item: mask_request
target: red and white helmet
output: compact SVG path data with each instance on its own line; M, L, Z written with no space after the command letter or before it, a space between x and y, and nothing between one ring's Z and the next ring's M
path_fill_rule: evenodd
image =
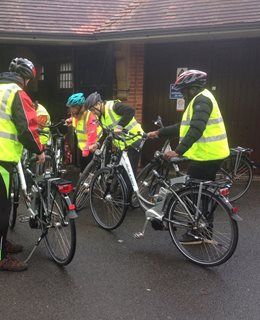
M207 73L197 70L188 70L186 71L185 71L178 76L174 85L174 89L178 91L180 91L185 88L193 86L202 87L204 87L206 83L207 77Z

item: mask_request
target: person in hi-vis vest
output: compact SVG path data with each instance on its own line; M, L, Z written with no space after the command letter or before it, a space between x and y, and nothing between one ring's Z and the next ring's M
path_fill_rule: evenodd
M148 133L148 137L152 138L159 137L169 137L179 135L179 142L174 151L165 152L164 157L167 160L173 157L184 156L190 160L188 166L187 174L192 178L202 180L215 180L216 174L222 162L230 153L227 136L224 123L217 101L211 92L205 88L207 77L207 73L197 70L189 70L179 74L173 88L181 92L185 100L187 106L184 113L180 124L177 124ZM199 231L193 230L188 230L179 240L187 245L201 243ZM207 230L208 235L213 234L214 218L214 214L207 218ZM158 226L154 222L154 227L158 228ZM205 202L205 206L211 204Z
M99 120L104 128L108 128L113 129L115 133L120 134L124 128L131 133L136 136L126 141L127 146L132 146L128 150L128 155L134 174L136 174L140 155L139 149L138 148L141 142L143 130L140 124L136 121L135 117L135 110L131 107L127 105L119 100L113 100L103 101L100 94L98 92L94 92L89 95L86 99L85 105L86 109L90 110ZM123 141L114 140L113 143L118 146L121 151L126 147Z
M181 123L159 129L159 130L148 133L148 137L152 138L159 137L173 137L179 135L179 142L174 151L169 151L164 154L164 158L168 159L179 156L184 156L191 160L188 167L188 175L192 178L211 180L215 180L216 173L220 167L222 162L230 153L227 136L224 123L217 101L211 92L205 88L207 76L205 72L194 70L188 70L179 75L175 83L174 88L182 93L187 106L183 115Z
M9 65L9 72L0 73L0 270L5 271L22 271L27 269L27 263L11 256L12 253L17 253L23 250L22 246L6 240L9 224L9 218L11 207L11 185L13 170L14 166L20 161L22 155L23 147L31 152L36 154L39 163L45 162L45 156L40 143L37 128L37 117L31 100L24 90L30 80L33 80L36 76L36 70L32 62L24 58L14 58Z
M50 116L48 112L45 107L36 100L33 103L33 105L36 111L38 123L38 128L46 132L45 134L40 134L40 141L42 145L46 145L49 139L49 129L50 128L46 127L51 125L51 121Z
M71 117L65 121L74 128L77 139L77 146L81 155L80 162L80 169L82 173L88 163L92 160L93 154L98 147L99 146L98 141L100 137L101 132L101 128L98 124L97 119L92 113L85 109L84 105L85 101L84 93L74 93L67 99L66 105L69 109L70 115L71 113Z

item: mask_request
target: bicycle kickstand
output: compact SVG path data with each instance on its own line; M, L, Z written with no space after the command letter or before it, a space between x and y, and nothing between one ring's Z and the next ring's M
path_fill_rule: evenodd
M152 219L148 217L149 218L146 218L143 228L141 232L137 232L133 234L133 236L135 239L139 239L145 236L144 235L148 222Z
M26 259L23 261L27 263L30 259L38 246L42 240L46 235L48 231L47 229L45 230L44 230L38 239L33 248Z

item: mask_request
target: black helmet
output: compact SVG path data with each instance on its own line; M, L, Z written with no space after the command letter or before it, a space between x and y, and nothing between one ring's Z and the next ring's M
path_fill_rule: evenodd
M189 70L185 71L178 76L174 85L174 89L178 91L180 91L185 88L193 86L202 87L204 87L206 83L207 75L207 73L201 71L195 70Z
M93 92L95 93L92 93L87 97L84 105L86 109L90 109L98 103L96 102L102 102L101 95L97 92Z
M9 66L9 71L18 73L21 76L25 79L34 79L36 75L36 69L31 61L25 58L16 58L12 60Z

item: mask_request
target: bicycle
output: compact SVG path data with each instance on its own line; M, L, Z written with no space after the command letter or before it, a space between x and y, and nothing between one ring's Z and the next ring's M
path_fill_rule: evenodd
M46 171L50 171L54 176L61 176L67 171L64 167L65 151L65 140L64 136L60 131L59 127L63 126L67 126L65 119L58 122L45 127L49 129L49 131L47 134L49 137L48 141L45 147L45 154L49 156L45 162L41 165L40 172L42 173ZM41 135L46 135L46 131L40 129L39 131Z
M228 260L234 253L238 242L238 229L237 222L242 220L237 214L237 209L232 206L226 197L229 193L229 189L211 181L201 181L190 179L186 176L174 178L169 182L155 170L152 172L164 187L160 188L155 206L149 209L145 212L146 218L142 231L134 234L135 239L139 239L143 237L149 221L158 221L164 223L165 229L169 231L170 236L177 249L189 260L201 266L212 267L222 264ZM192 242L183 241L182 237L187 234L192 237ZM174 186L175 182L179 184L181 179L183 187L175 189Z
M230 149L230 156L224 160L220 169L217 173L216 180L224 180L231 185L229 201L234 201L239 199L248 191L253 180L253 170L259 166L250 160L250 154L254 151L249 148L245 148L238 146L238 147Z
M20 217L20 222L29 222L29 226L33 229L37 229L41 230L41 234L26 260L26 262L30 259L33 253L43 239L50 255L57 264L61 266L65 266L71 262L74 256L76 248L76 228L74 219L78 217L75 211L75 206L71 201L69 195L73 189L72 183L63 179L52 176L50 172L46 172L42 175L38 175L34 173L29 169L30 165L28 162L24 169L32 181L31 193L28 193L23 169L21 165L16 166L19 175L23 179L20 179L25 202L27 209L26 215Z
M111 154L111 160L106 166L96 171L90 183L89 195L91 212L98 225L107 230L111 230L117 228L123 221L127 210L131 203L132 191L137 193L138 187L127 152L131 146L127 146L126 141L128 139L132 139L137 136L140 137L139 133L135 135L123 131L122 135L115 134L113 130L109 130L108 138L112 140L116 139L125 143L125 148L122 152L120 149L116 148L115 152ZM146 135L144 135L139 148L141 149L143 144L146 139ZM143 201L147 201L144 198Z
M19 162L13 169L13 175L11 181L11 195L10 193L11 201L11 207L9 219L9 227L12 231L14 229L16 222L18 206L19 206L20 192L20 183L19 172L21 172L22 168L18 169L19 166L21 166L21 162ZM24 183L21 184L24 186Z
M78 212L85 208L89 200L89 190L91 182L95 172L99 169L104 167L108 165L111 159L113 152L113 148L117 149L112 146L112 142L115 137L113 130L103 127L101 123L102 129L106 136L100 148L95 151L93 158L84 170L79 179L76 185L74 195L73 201L76 206ZM130 205L134 208L137 207L131 197ZM129 183L128 187L131 188L131 186Z
M148 222L154 220L166 222L172 238L179 251L183 254L190 260L198 264L206 266L215 266L223 263L231 257L235 250L238 239L238 230L236 221L241 221L236 210L223 195L227 195L228 188L221 189L219 185L211 182L194 182L187 185L187 176L183 176L171 179L169 182L157 172L154 169L153 173L158 181L167 188L165 189L160 188L155 206L147 210L143 206L146 216L146 221L142 232L135 234L135 238L139 238L143 236ZM127 149L122 152L113 154L111 163L107 167L99 169L95 174L90 185L90 206L93 217L99 226L106 230L112 230L120 226L124 219L129 205L129 195L127 191L127 184L123 173L127 173L128 177L137 196L140 200L140 205L147 202L141 195L130 164L127 154ZM182 245L180 239L180 229L183 234L190 231L196 231L198 240L201 246L197 253ZM175 190L174 184L182 185ZM124 137L114 137L123 141ZM200 252L202 257L198 256Z
M78 212L85 208L88 202L89 198L89 190L91 182L95 172L100 168L105 166L109 163L111 156L112 150L111 152L112 144L112 136L108 133L105 138L101 147L94 152L93 160L88 164L80 176L75 188L74 196L73 201L76 206ZM103 131L105 131L104 129L103 127Z
M224 160L216 175L216 181L226 181L226 184L229 185L230 189L229 201L231 202L240 199L249 189L253 179L253 169L260 166L250 160L250 155L253 150L249 148L243 148L238 146L238 147L230 149L230 156ZM181 176L185 173L185 169L181 168L176 164L171 165L166 161L162 159L161 154L171 150L170 143L170 139L167 139L162 147L161 151L156 151L152 160L142 169L137 177L139 188L144 198L152 200L153 196L157 194L156 186L153 184L154 178L152 172L154 169L158 171L165 177ZM162 119L159 115L158 118L155 122L156 126L163 127Z
M16 223L17 213L18 208L20 199L20 189L22 189L23 194L29 194L30 190L30 185L29 187L30 182L28 176L24 175L24 171L23 167L27 165L25 164L32 163L36 163L36 159L35 154L33 157L25 148L23 151L22 158L18 163L17 165L13 167L13 173L11 181L11 207L9 219L9 227L12 231L14 228ZM40 166L38 166L38 171L40 171ZM35 167L34 170L35 172Z

